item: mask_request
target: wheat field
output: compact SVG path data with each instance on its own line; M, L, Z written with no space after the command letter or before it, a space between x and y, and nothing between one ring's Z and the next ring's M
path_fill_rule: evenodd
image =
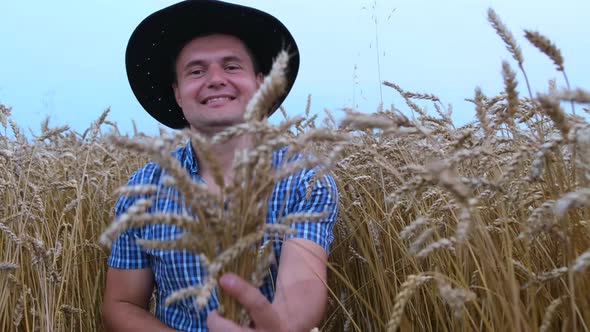
M328 112L321 124L309 111L310 98L304 117L287 118L277 127L255 118L281 90L280 65L258 101L252 104L246 125L230 129L218 137L219 141L244 132L258 133L259 144L254 152L243 156L243 173L227 186L237 199L253 198L250 190L238 191L238 183L270 189L276 178L255 173L272 148L283 145L318 156L313 162L333 174L340 193L340 210L329 260L329 307L321 331L590 331L590 154L589 91L570 87L562 55L554 43L536 31L526 31L524 38L547 56L564 79L549 81L544 91L530 91L524 58L516 39L492 9L487 18L506 45L511 60L500 64L506 90L488 97L479 87L467 99L473 106L473 121L459 127L453 123L451 109L436 95L406 91L393 82L383 82L394 93L399 93L407 103L402 108L382 108L371 114L350 110L337 122ZM132 194L133 189L119 190L131 173L150 159L167 160L164 151L188 136L184 133L154 137L137 132L130 136L120 134L116 124L108 121L108 109L82 134L65 126L53 128L43 121L39 135L27 136L11 118L11 108L0 104L0 249L0 331L102 331L100 308L105 278L108 238L114 235L113 208L118 193ZM169 179L188 194L198 195L200 187L176 182ZM267 197L260 195L251 209L263 207ZM516 80L516 70L524 77L523 83ZM254 176L262 181L248 182Z

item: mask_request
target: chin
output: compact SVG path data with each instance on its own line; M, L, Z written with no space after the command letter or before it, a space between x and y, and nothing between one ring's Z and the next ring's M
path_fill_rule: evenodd
M195 121L196 125L191 126L199 130L202 129L208 131L213 128L225 128L233 126L246 122L243 116L241 117L229 117L223 118L203 119L199 119Z

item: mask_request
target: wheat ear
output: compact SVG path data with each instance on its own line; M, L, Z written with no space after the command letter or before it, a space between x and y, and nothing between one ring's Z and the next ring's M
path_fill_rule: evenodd
M400 292L396 295L395 300L395 304L387 326L387 332L393 332L397 331L403 317L404 308L414 293L418 286L431 279L433 277L422 275L410 275L404 282L401 286Z
M506 47L513 57L520 65L524 62L521 49L516 43L514 36L512 34L500 19L496 13L492 8L489 8L487 13L488 15L488 20L497 33L505 43Z
M261 86L249 102L246 109L245 118L248 122L255 120L259 120L267 114L280 96L284 94L287 84L285 73L288 65L289 57L287 52L283 50L279 54L273 63L270 73L265 78Z
M545 54L553 61L556 66L558 71L564 71L564 60L562 56L561 51L547 38L536 31L525 30L525 38L541 51L541 52Z

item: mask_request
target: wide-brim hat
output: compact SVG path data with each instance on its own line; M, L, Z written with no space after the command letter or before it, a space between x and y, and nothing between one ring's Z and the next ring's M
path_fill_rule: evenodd
M159 122L173 129L187 128L188 123L175 99L172 85L174 81L173 69L176 57L185 44L196 37L214 33L229 34L241 39L254 56L260 70L264 75L268 74L272 66L273 59L284 49L288 51L290 58L286 74L288 85L285 93L277 102L268 115L272 114L284 100L295 81L299 66L299 52L294 38L283 24L275 17L257 9L215 0L186 0L157 11L142 21L133 32L128 43L126 53L126 67L128 79L134 94L145 110Z

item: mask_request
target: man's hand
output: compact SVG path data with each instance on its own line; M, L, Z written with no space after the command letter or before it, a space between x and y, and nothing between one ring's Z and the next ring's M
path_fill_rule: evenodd
M275 296L272 304L263 296L259 289L233 274L224 274L220 280L221 287L231 296L244 306L255 325L255 329L243 327L221 317L215 311L209 314L207 323L211 331L269 331L276 332L289 331L298 332L309 331L320 324L327 304L326 269L327 253L321 246L309 240L294 238L286 241L283 245L277 278Z
M277 332L286 331L286 325L272 305L260 291L260 290L235 274L227 273L220 278L220 284L224 291L238 301L247 311L256 327L255 329L239 326L235 323L229 320L222 318L215 310L208 315L207 322L208 329L213 332L232 332L255 331L262 331Z

